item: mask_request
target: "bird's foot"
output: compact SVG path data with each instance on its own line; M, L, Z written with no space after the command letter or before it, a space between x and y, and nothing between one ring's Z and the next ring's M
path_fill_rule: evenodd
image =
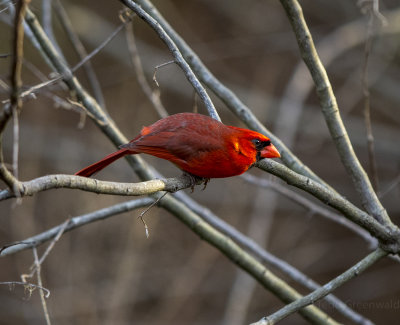
M191 187L190 185L191 191L192 194L194 191L195 185L205 184L203 185L205 186L201 189L204 191L207 185L210 180L210 178L205 178L201 177L185 172L184 171L184 176L188 177L190 179Z

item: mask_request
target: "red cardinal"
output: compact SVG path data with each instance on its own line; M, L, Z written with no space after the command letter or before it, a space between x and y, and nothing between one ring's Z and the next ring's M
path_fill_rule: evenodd
M216 178L229 177L242 174L246 171L256 162L263 158L279 158L280 154L268 137L254 131L231 126L227 126L207 116L194 113L180 113L162 119L147 127L143 127L139 135L128 143L120 146L121 149L107 156L101 160L79 171L75 175L88 177L101 170L116 160L126 155L144 153L170 161L184 171L192 175L203 178Z

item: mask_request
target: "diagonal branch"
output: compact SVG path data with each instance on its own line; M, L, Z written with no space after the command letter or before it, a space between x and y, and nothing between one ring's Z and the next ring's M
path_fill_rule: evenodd
M353 232L362 238L373 248L377 248L377 242L376 238L372 237L367 231L339 214L335 213L326 207L317 204L287 187L284 186L276 182L261 178L258 178L252 175L248 174L244 174L242 177L248 182L264 188L269 188L284 196L302 206L307 209L312 213L315 213L320 215L331 221L335 222L345 227Z
M248 251L262 262L278 270L290 279L311 290L316 290L321 286L299 270L283 260L274 255L267 250L263 248L251 238L246 236L223 220L219 218L211 211L209 209L202 206L189 197L185 196L183 192L178 192L172 195L177 197L187 206L209 224L233 240ZM355 323L363 325L371 325L370 321L352 309L342 301L332 294L325 297L325 300L339 312Z
M97 221L102 220L106 218L146 206L152 203L154 200L150 198L142 198L121 203L115 205L73 218L59 225L45 231L39 234L15 243L6 246L0 249L0 256L2 257L13 254L28 249L39 246L43 243L56 237L60 232L65 233L82 226Z
M180 66L189 82L190 82L204 103L207 109L210 116L216 120L221 121L221 120L209 96L204 88L201 84L184 58L176 45L169 35L164 31L162 26L152 17L137 4L130 0L120 0L123 4L133 11L151 27L157 33L159 37L167 46L172 54L174 58L176 63Z
M332 292L337 288L353 278L359 275L382 258L386 256L387 252L383 251L382 249L378 248L356 264L343 273L320 288L298 300L288 305L269 316L263 318L259 321L251 325L270 325L275 324L281 320L307 306L312 304Z
M337 148L341 160L350 176L359 195L363 206L366 210L376 218L379 222L389 224L391 223L386 211L380 202L375 193L367 175L360 163L354 151L340 115L338 106L329 80L326 71L321 62L316 51L310 32L304 18L301 7L297 0L281 0L282 5L286 11L295 34L300 49L301 55L310 72L316 86L318 95L322 108L322 112L324 116L333 140Z
M341 196L309 178L294 172L283 165L271 160L263 160L257 164L258 167L284 180L289 184L297 187L311 194L324 203L336 209L349 219L370 232L374 237L378 238L381 244L390 252L397 254L400 250L400 230L396 225L385 226L381 224L365 212L358 208Z
M281 153L281 157L285 165L299 173L309 177L323 184L327 187L332 188L320 178L310 169L300 161L298 157L276 136L263 125L256 117L250 109L238 98L234 92L220 82L207 68L196 54L182 38L176 32L149 0L137 0L136 2L163 27L164 30L175 43L186 60L201 81L220 98L233 113L250 128L268 136Z
M86 56L89 56L84 46L75 32L72 24L63 6L59 0L53 2L54 9L64 30L74 49L82 62ZM84 62L83 68L85 72L95 97L98 102L103 109L105 109L105 102L100 83L99 82L90 60Z

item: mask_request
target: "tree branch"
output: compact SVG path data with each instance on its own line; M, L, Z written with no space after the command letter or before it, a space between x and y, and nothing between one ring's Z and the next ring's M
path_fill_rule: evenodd
M197 214L209 224L233 240L256 257L262 262L278 270L292 280L311 290L316 290L321 286L299 270L283 260L274 255L267 250L263 248L252 239L246 236L235 228L216 216L211 210L202 206L186 195L182 192L173 193L173 196L177 197L194 212ZM352 321L357 324L364 325L372 325L370 321L352 309L332 294L325 297L325 300L339 312Z
M317 204L310 200L304 196L299 194L287 187L285 187L277 182L272 181L265 179L256 177L250 174L243 174L242 178L251 183L256 185L260 187L271 189L284 196L307 209L312 213L318 214L324 217L329 220L339 224L347 228L365 240L372 248L376 248L378 243L376 238L372 237L370 233L356 224L347 219L341 215L334 212L328 208Z
M283 142L263 125L256 117L253 113L229 88L224 85L210 72L197 55L183 39L176 32L149 0L136 0L145 11L155 19L174 42L179 49L185 59L201 81L220 98L233 113L250 128L268 136L281 153L281 158L285 165L299 173L309 177L332 189L331 187L320 178L310 169L299 160Z
M275 324L281 320L305 307L314 303L323 297L334 291L337 288L353 278L359 275L379 260L389 254L383 250L378 248L345 272L315 291L304 297L288 305L269 316L263 318L259 321L251 325L270 325Z
M72 24L64 8L59 0L55 0L53 4L55 11L58 16L61 25L65 31L67 36L80 59L82 62L88 54L85 48L80 40L78 36L75 32ZM105 102L101 87L95 72L93 68L90 60L83 63L83 68L85 72L95 97L98 102L103 109L105 109Z
M191 187L193 185L191 179L183 174L181 177L159 180L155 179L138 183L125 183L102 181L94 179L71 175L49 175L41 177L25 182L20 182L21 188L20 196L31 196L39 192L48 190L61 188L78 189L99 194L130 196L149 195L160 191L175 192L182 189ZM7 189L0 192L0 201L15 197L13 191Z
M46 231L18 242L5 246L0 249L0 257L11 255L24 250L39 246L43 243L56 237L60 232L61 229L64 233L93 222L105 219L109 217L133 210L139 208L146 206L155 201L151 198L146 197L118 204L86 214L72 218L66 223L65 222Z
M324 116L333 140L336 146L342 162L350 176L361 199L363 207L381 223L391 223L386 211L381 204L374 191L368 177L360 163L354 151L340 115L338 106L328 77L326 71L319 58L314 45L313 40L303 16L301 7L297 0L281 0L282 5L286 11L296 37L300 49L301 55L310 72L316 86L318 95L322 108L322 112Z
M120 0L124 5L133 11L151 27L158 35L161 40L166 44L174 58L176 63L180 66L189 82L190 82L204 103L207 109L210 116L216 120L221 121L221 120L209 96L206 91L197 78L188 64L185 60L181 53L179 49L174 42L170 37L164 30L162 26L136 3L130 0Z
M224 235L203 220L190 209L182 203L175 200L170 196L166 196L159 204L177 217L203 239L218 249L234 263L243 269L256 279L261 284L267 289L276 295L281 301L293 301L298 299L302 296L282 280L276 276L248 253L243 250L228 237ZM316 306L311 306L300 311L301 315L306 319L315 324L337 324L335 321L319 309L308 309Z
M266 171L284 180L289 184L297 187L311 194L324 203L332 207L340 212L346 217L371 233L374 237L378 238L384 249L391 253L397 254L400 250L400 230L396 225L384 226L377 221L365 212L358 208L338 194L331 191L317 182L300 174L294 172L285 166L269 159L258 162L257 166Z

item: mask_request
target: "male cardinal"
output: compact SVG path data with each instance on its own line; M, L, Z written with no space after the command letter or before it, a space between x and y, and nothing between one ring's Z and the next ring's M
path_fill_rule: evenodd
M180 113L162 119L147 127L143 127L139 135L128 143L120 146L121 149L107 156L101 160L79 171L75 175L88 177L101 170L116 160L126 155L144 153L170 161L183 171L195 176L207 179L229 177L242 174L258 161L263 158L279 158L280 154L268 137L254 131L226 125L207 116L194 113Z

